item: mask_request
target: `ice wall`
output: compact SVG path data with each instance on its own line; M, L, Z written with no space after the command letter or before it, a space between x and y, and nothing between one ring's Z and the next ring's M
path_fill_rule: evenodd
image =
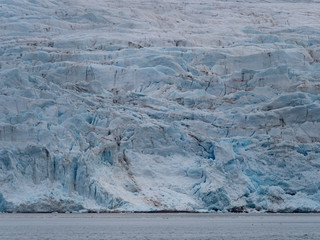
M320 211L320 25L319 20L320 10L317 1L271 3L227 1L105 1L99 0L89 1L7 0L0 3L0 211L35 212L97 210L127 210L146 211L153 210L286 211Z

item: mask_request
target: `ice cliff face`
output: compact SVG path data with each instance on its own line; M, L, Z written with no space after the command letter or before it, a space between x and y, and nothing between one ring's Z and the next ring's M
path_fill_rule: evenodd
M210 210L233 211L257 210L274 211L320 211L320 12L319 1L280 2L267 3L240 1L118 1L0 0L0 211L76 211L84 209L107 210Z

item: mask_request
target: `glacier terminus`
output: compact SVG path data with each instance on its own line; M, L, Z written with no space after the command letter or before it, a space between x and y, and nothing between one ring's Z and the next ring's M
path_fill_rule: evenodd
M320 212L320 1L262 1L228 0L224 1L156 0L117 0L0 0L0 212L137 211L305 212Z

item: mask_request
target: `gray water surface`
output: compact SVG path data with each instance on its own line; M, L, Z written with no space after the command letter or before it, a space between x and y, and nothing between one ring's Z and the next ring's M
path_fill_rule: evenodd
M218 239L229 240L234 239L277 240L309 239L320 240L320 214L203 214L160 213L156 214L129 214L125 214L0 214L0 240L39 240L64 239L75 240L90 239L94 240L115 239Z

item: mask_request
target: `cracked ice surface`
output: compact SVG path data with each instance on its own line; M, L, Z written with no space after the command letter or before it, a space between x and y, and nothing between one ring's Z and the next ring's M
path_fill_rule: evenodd
M244 1L109 1L7 0L0 3L0 211L76 211L84 209L107 210L210 210L233 211L257 210L274 211L320 211L320 42L319 1L248 2Z

